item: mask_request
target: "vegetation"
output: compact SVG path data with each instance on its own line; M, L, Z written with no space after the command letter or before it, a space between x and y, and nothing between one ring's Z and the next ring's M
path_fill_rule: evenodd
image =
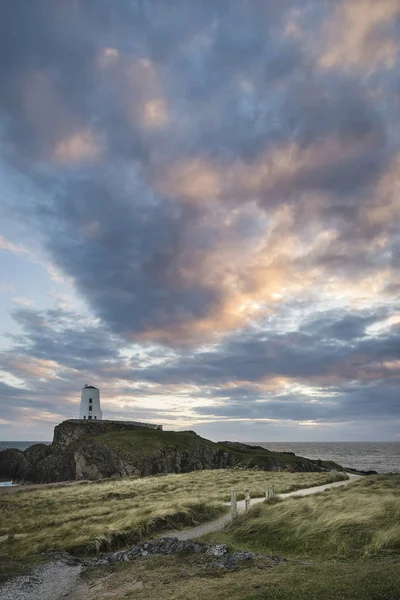
M318 560L309 565L300 565L284 563L271 568L262 561L250 561L237 568L230 570L213 567L213 558L194 556L178 556L148 557L128 563L123 563L113 567L101 567L89 570L84 576L85 583L75 600L130 600L136 598L143 600L153 600L157 598L172 600L228 600L397 600L400 596L400 578L393 567L388 566L388 561L370 561L361 563L326 561L322 563Z
M306 472L324 472L330 470L345 471L342 467L325 464L321 461L313 461L289 452L276 453L261 447L232 442L213 442L203 438L192 431L175 432L150 429L119 421L92 421L66 420L55 427L53 444L36 444L21 452L16 449L0 450L0 477L20 482L47 483L80 480L94 480L131 475L145 477L158 474L175 473L188 473L196 470L229 468L252 469L271 471Z
M303 600L397 600L400 596L400 577L398 551L400 547L400 476L371 476L347 486L330 490L313 496L299 497L284 500L274 499L257 505L223 531L205 536L208 542L228 543L231 548L251 550L271 555L284 556L290 560L274 566L268 559L260 558L248 561L232 569L221 569L216 566L218 560L203 555L150 557L110 567L98 567L87 571L84 576L85 583L75 600L126 600L137 597L148 600L159 597L181 600L209 600Z
M15 557L38 553L51 549L81 552L111 549L123 544L132 543L155 532L183 525L190 525L215 518L226 510L222 502L229 500L231 487L237 488L239 497L243 497L243 490L248 487L253 497L264 495L267 486L274 484L277 493L284 492L339 480L347 477L341 473L296 473L230 470L212 470L137 479L128 478L73 485L46 486L40 488L0 492L0 553Z
M317 466L332 470L343 470L341 466L335 463L307 459L298 456L291 452L273 452L262 447L239 443L225 442L213 442L198 435L193 431L183 431L179 432L137 428L124 431L118 430L97 434L89 434L86 439L134 457L150 457L169 450L186 452L195 451L201 447L214 452L218 451L228 453L234 457L238 464L245 468L252 468L271 469L277 465L296 471L308 471L313 464Z
M192 448L198 445L200 441L205 442L212 446L217 446L212 442L204 439L190 431L184 431L180 432L170 431L155 430L143 428L123 431L112 431L108 433L102 433L98 435L91 435L89 439L111 448L116 448L128 454L133 454L136 456L148 456L167 447L178 449L187 449Z
M162 597L167 599L218 600L355 600L397 600L400 596L399 556L400 544L400 475L366 477L350 485L309 496L280 500L276 498L257 505L223 531L205 536L208 542L227 543L233 549L246 549L273 556L284 556L289 560L275 565L273 560L262 558L246 561L231 569L218 567L218 558L204 555L148 556L128 563L90 568L83 574L83 583L73 600L127 600L139 597L146 600ZM272 483L278 493L322 483L332 474L220 470L145 478L102 481L86 484L8 491L0 494L0 555L0 570L4 569L4 556L9 558L5 571L11 573L15 565L33 564L34 557L27 554L54 548L79 551L114 546L124 541L130 542L159 528L208 519L222 511L221 502L228 499L230 488L243 489L249 486L252 496L260 495Z
M294 497L284 500L274 499L255 506L246 514L239 517L225 532L213 535L220 541L227 542L234 547L268 553L281 553L286 555L303 557L322 556L336 558L392 554L400 551L400 475L382 475L364 478L349 486L332 489L307 497Z

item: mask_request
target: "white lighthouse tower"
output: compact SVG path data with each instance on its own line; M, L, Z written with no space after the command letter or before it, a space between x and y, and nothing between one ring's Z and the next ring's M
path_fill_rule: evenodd
M100 405L100 393L99 389L93 386L85 384L81 394L80 413L79 418L83 420L102 420L102 413Z

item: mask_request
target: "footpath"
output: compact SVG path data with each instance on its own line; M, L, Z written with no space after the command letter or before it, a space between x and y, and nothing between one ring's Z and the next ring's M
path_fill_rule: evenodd
M208 533L218 531L223 529L231 519L231 514L226 514L216 520L193 527L181 530L165 531L163 535L176 538L181 541L198 538ZM329 488L340 487L360 479L363 476L347 473L349 479L342 481L302 489L287 493L277 494L276 497L284 499L295 496L305 496L321 492ZM245 512L245 500L237 502L238 514ZM265 500L265 497L251 499L250 507ZM230 503L225 504L230 506Z

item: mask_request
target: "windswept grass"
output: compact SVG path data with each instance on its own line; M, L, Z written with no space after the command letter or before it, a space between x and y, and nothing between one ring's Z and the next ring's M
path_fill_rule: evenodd
M232 547L292 558L307 558L307 564L288 561L274 567L266 567L262 558L244 562L233 569L220 569L215 566L215 558L202 555L188 556L150 556L127 563L90 569L83 575L85 582L75 596L75 600L119 600L139 596L144 599L164 598L204 600L293 600L395 600L400 597L400 578L398 569L400 476L376 476L313 496L283 500L275 499L256 506L224 531L207 536L209 540L228 543ZM306 487L326 482L323 474L296 474L249 471L202 471L180 475L99 482L74 486L49 487L0 494L0 535L16 534L13 540L0 544L0 555L6 552L19 557L18 564L31 559L25 555L52 548L79 550L111 545L131 540L169 522L174 526L185 519L200 520L221 509L221 502L227 499L232 486L238 490L249 487L253 496L257 496L273 483L278 493L300 486ZM11 574L14 567L9 559ZM0 557L0 571L4 568Z
M184 525L196 524L216 517L226 510L222 503L229 500L231 487L237 488L240 498L245 488L249 488L253 497L262 496L267 486L274 484L277 493L284 492L339 480L345 477L342 473L298 473L222 470L214 470L135 479L131 478L94 482L86 484L28 489L0 493L0 555L6 553L12 557L38 553L51 549L81 552L111 549L121 545L132 543L155 532Z
M400 596L400 579L395 566L386 560L354 562L333 560L306 565L284 563L272 568L266 567L262 560L247 561L234 569L219 569L211 566L215 558L202 555L173 556L152 556L126 563L121 563L113 567L97 567L86 572L83 577L86 585L82 586L74 600L127 600L131 599L152 600L158 598L178 600L243 600L398 600Z
M366 478L347 486L330 490L308 497L296 497L281 501L278 498L256 506L245 515L240 517L224 532L213 534L213 538L230 544L235 547L249 549L254 551L304 557L362 557L378 555L383 556L400 552L400 476L379 475Z

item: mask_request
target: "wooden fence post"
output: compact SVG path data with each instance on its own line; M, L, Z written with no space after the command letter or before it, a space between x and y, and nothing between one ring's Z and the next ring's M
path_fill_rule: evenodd
M232 489L231 490L231 513L232 519L235 519L236 518L238 513L237 508L237 499L236 490Z
M245 489L245 493L244 491L245 497L245 511L247 512L250 506L250 494L249 489Z
M275 494L274 485L270 486L271 487L266 488L265 494L265 498L268 499L273 498Z

